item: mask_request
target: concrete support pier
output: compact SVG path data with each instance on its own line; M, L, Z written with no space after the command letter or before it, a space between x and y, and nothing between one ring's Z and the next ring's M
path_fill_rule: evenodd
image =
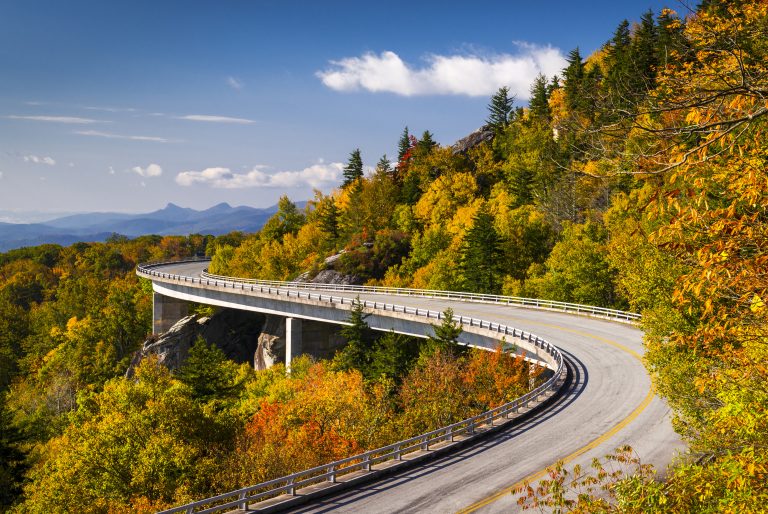
M177 322L184 317L188 315L189 306L188 302L154 292L153 295L153 335L157 335L167 331Z
M286 342L285 361L286 368L290 369L292 359L302 354L302 319L297 318L287 317L285 320L285 338Z

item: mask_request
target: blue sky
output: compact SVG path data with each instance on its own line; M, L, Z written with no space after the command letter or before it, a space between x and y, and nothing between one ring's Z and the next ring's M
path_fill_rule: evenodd
M341 165L358 146L367 165L374 165L381 155L395 156L398 137L406 124L417 135L429 129L439 143L449 145L484 123L489 95L502 85L510 85L524 104L529 83L540 70L551 76L561 68L564 54L578 45L586 56L605 42L622 19L637 20L644 11L669 4L661 1L527 2L490 0L477 4L461 2L260 1L256 0L168 1L3 0L0 11L0 210L143 212L160 208L168 202L201 209L226 200L233 205L269 206L283 193L296 200L311 198L313 188L328 192L339 183Z

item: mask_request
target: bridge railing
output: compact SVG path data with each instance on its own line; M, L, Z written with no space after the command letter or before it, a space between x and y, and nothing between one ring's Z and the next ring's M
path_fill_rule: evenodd
M427 451L436 444L454 441L455 437L474 438L478 428L493 426L495 421L501 419L505 422L521 410L544 395L556 390L563 384L566 372L563 355L555 346L531 333L501 324L471 317L457 316L456 321L464 325L486 329L499 335L501 340L509 336L525 341L545 354L545 360L554 372L550 378L531 391L512 401L461 421L395 443L323 465L163 511L163 514L218 512L227 509L247 509L249 504L284 494L295 496L297 489L322 482L335 483L339 477L355 472L370 471L375 464L390 460L401 461L404 456L420 451ZM210 275L199 278L167 273L156 269L167 263L156 263L138 266L137 272L142 275L180 282L266 293L281 296L312 299L331 303L350 304L357 300L351 298L291 289L295 283L265 281L221 279ZM444 317L442 312L367 300L360 302L364 307L416 315L440 320Z
M558 311L580 315L603 318L625 323L634 323L642 319L640 314L620 310L559 301L509 296L463 292L375 286L365 286L334 284L320 284L308 282L289 282L240 278L211 274L204 270L201 275L205 279L285 288L321 290L375 294L382 294L431 298L441 298L483 303L501 304L529 308ZM139 266L139 271L143 268L150 269L164 265L178 263L179 261L171 262L153 263ZM204 262L209 259L193 259L185 262Z

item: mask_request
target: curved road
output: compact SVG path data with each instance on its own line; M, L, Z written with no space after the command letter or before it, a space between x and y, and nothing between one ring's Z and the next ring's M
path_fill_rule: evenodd
M570 465L588 466L594 457L601 457L621 445L630 444L643 461L653 463L660 472L684 446L671 426L669 409L663 401L653 395L650 380L640 360L643 351L641 331L629 325L561 313L498 305L394 295L360 293L360 298L441 311L450 307L457 314L506 324L538 335L560 348L567 358L572 381L566 392L553 405L523 422L451 455L315 503L294 512L414 512L508 512L517 510L515 499L508 491L514 485L562 459L566 459ZM161 271L190 277L198 277L207 263L184 263L164 266Z

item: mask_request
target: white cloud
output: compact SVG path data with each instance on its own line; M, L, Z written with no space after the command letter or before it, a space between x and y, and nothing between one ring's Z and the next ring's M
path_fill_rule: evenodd
M123 135L91 130L84 131L76 131L73 133L81 135L99 137L114 139L119 139L139 141L145 141L165 143L170 142L170 140L162 137L137 135Z
M160 165L152 163L145 168L138 166L131 168L131 172L132 171L143 177L156 177L162 175L162 169Z
M83 106L84 109L89 110L107 112L113 113L128 112L136 112L136 108L128 108L112 107L90 106Z
M255 187L276 187L280 188L307 187L317 188L339 183L344 165L340 163L319 163L299 171L282 171L270 174L263 171L264 166L258 166L246 173L234 173L229 168L219 167L208 168L201 171L187 171L179 173L176 178L176 182L183 186L190 186L196 184L202 184L217 188L229 189Z
M32 163L37 164L43 164L51 166L55 166L56 162L53 158L46 156L42 157L35 155L27 155L23 157L24 162Z
M111 175L115 175L116 172L112 165L108 167L110 176Z
M232 76L228 76L226 80L227 84L232 88L239 91L239 90L243 89L244 85L244 83L236 78Z
M0 179L4 178L3 177L3 173L4 172L0 171Z
M104 123L104 121L87 118L77 117L55 116L35 116L9 115L4 118L18 120L25 120L49 122L72 124L83 124Z
M541 46L524 43L516 43L519 50L516 54L501 54L488 56L472 55L431 55L426 58L427 64L421 68L416 68L403 61L397 54L391 51L384 51L379 55L367 53L359 57L350 57L331 62L331 67L316 74L327 87L339 91L355 91L363 89L372 92L388 92L406 96L436 94L478 96L489 96L505 85L520 99L528 99L532 82L540 72L549 77L560 72L566 64L565 58L559 49L548 46Z
M248 119L223 116L209 115L202 115L194 114L192 115L188 115L177 117L177 119L194 121L198 121L220 123L245 124L252 124L256 121Z

